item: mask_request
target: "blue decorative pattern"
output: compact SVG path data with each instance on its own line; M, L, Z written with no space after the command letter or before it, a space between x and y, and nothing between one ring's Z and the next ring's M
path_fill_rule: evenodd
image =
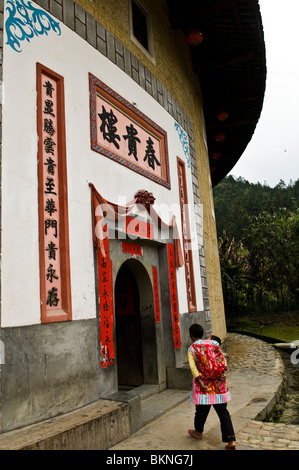
M23 0L7 0L7 5L6 9L9 15L5 24L5 28L7 36L7 40L6 44L10 45L16 52L21 52L22 50L20 42L26 39L29 43L34 36L48 35L48 31L52 30L59 35L62 33L58 22L53 19L47 12L39 8L33 6L32 2Z
M176 123L175 121L174 126L178 133L180 141L182 145L183 149L187 161L187 165L190 169L190 156L189 149L188 138L187 134L177 122Z

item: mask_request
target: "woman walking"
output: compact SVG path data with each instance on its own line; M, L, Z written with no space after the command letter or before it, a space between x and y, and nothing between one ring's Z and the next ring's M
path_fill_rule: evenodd
M201 439L205 423L212 404L218 416L220 421L222 437L222 441L227 443L226 450L236 450L235 435L230 415L227 409L227 402L232 398L226 380L226 362L220 350L219 345L220 340L216 341L211 337L207 340L202 340L204 331L200 324L193 324L189 329L190 337L193 343L188 350L188 359L190 368L193 378L193 384L190 401L196 408L194 422L195 429L187 431L193 438Z

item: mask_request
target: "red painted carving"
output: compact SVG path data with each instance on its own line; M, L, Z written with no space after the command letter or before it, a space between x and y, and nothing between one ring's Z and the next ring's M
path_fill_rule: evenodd
M152 193L149 192L145 190L140 190L134 195L136 202L136 204L141 204L145 206L145 207L149 207L150 205L154 204L155 200L155 198Z

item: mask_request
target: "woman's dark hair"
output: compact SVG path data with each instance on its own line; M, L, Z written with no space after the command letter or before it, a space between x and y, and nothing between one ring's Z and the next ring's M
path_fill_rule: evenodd
M192 324L189 329L189 333L191 337L191 334L193 337L197 339L201 339L203 337L204 331L202 326L198 324Z

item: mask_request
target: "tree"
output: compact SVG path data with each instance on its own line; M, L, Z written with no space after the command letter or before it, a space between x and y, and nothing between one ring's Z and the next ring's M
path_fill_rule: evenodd
M295 307L299 301L298 283L299 237L299 179L294 184L291 180L288 186L282 180L272 189L266 184L252 184L242 178L236 178L230 176L225 178L214 188L214 197L218 236L224 300L227 313L238 313L245 309L251 311L268 311L274 308L282 309Z
M228 314L237 314L239 307L239 305L246 302L247 294L246 288L251 282L247 274L249 270L247 259L247 251L244 247L241 241L236 242L234 238L231 241L224 230L222 237L219 238L219 254L221 267L221 271L223 291L225 310Z
M296 211L299 206L299 179L295 183L291 182L288 186L281 180L279 184L272 188L265 183L264 185L251 183L242 178L235 179L233 176L228 176L221 181L213 190L218 237L221 237L224 229L229 238L241 239L243 229L249 224L252 217L257 216L264 211L268 212L271 214L280 208L284 207L292 211Z
M259 216L252 218L248 226L244 231L244 235L243 239L248 251L248 262L250 266L251 276L255 278L259 286L258 293L260 297L264 297L265 293L271 292L279 303L284 307L289 302L295 300L298 296L299 274L298 276L299 234L299 211L293 212L285 208L281 208L273 214L266 212L261 213Z

